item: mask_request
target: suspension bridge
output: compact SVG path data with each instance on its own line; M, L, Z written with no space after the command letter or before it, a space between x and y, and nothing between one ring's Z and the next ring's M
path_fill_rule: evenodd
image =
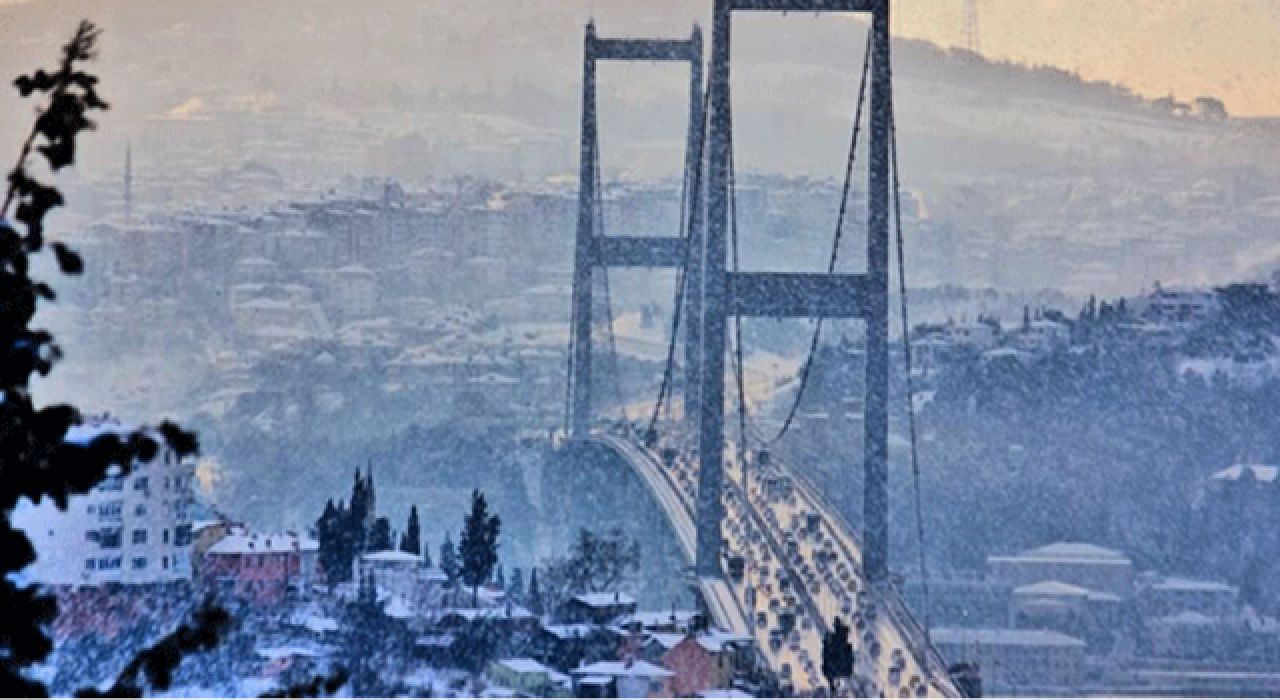
M754 638L772 670L798 693L823 689L821 642L838 615L849 622L857 662L849 691L862 696L960 697L960 690L891 582L888 569L889 283L891 224L896 224L904 332L908 327L898 205L895 131L893 119L888 0L714 0L708 79L703 86L703 37L696 26L688 39L601 38L588 23L584 51L578 224L574 262L566 415L568 438L613 451L639 476L674 531L702 601L719 626ZM745 12L861 13L871 17L837 223L828 268L822 273L757 272L740 270L730 94L730 43L733 16ZM690 111L678 235L667 237L606 236L601 209L600 139L596 114L596 66L599 61L682 62L690 66ZM866 327L862 530L855 530L804 476L770 447L790 428L812 367L823 319L855 319ZM611 268L675 269L677 278L665 372L647 429L600 429L595 413L605 402L592 393L604 383L593 375L593 362L604 358L618 375L608 272ZM740 318L817 319L793 404L778 435L767 438L748 426L749 402L744 377ZM865 274L836 273L865 106L868 113L868 212ZM736 384L737 439L726 432L726 376ZM680 417L672 419L677 365L677 349L682 340L684 376ZM608 352L595 351L593 310L603 305ZM914 415L907 410L913 447Z

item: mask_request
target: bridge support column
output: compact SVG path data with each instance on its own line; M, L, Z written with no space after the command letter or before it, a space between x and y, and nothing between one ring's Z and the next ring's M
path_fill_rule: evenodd
M726 243L728 224L728 175L730 151L730 31L731 9L729 0L715 0L714 9L709 84L710 121L708 174L707 221L702 281L703 299L699 401L698 456L700 461L697 506L697 544L696 571L701 576L720 576L720 555L722 542L721 523L723 516L724 378L726 346Z
M592 406L592 286L595 267L637 267L678 269L685 266L687 260L700 261L701 223L697 193L686 190L686 201L690 208L688 221L680 221L681 230L687 223L692 227L687 241L680 237L604 236L597 228L597 208L601 193L597 191L599 149L596 94L596 66L598 61L659 62L685 62L691 66L691 107L685 173L685 188L691 187L695 178L690 175L698 166L693 162L702 139L702 31L695 26L690 39L633 39L597 38L593 22L587 24L584 45L583 92L580 157L579 204L572 297L571 349L571 371L569 381L569 428L572 435L583 438L588 432ZM694 249L686 252L686 245L694 245ZM687 350L686 357L698 355Z
M587 433L591 407L592 369L592 310L593 256L597 134L595 83L595 26L590 22L586 29L584 49L583 84L579 188L579 205L572 294L572 327L571 354L572 376L568 377L570 384L570 433L576 437L584 437Z
M700 391L698 531L697 572L703 576L720 574L724 433L724 384L727 320L729 316L859 318L867 322L867 341L864 476L864 576L874 584L888 578L888 312L890 72L889 0L715 0L709 85L710 117L710 147L707 216L702 286ZM731 193L729 178L732 123L729 92L730 24L733 11L804 12L869 12L872 16L871 160L869 168L868 272L864 275L727 272L725 267Z
M872 16L872 55L870 171L868 196L869 224L867 243L867 315L865 380L866 394L864 412L864 521L863 554L864 576L870 584L888 581L888 430L889 352L888 343L890 154L889 147L891 110L890 31L888 0L879 0Z

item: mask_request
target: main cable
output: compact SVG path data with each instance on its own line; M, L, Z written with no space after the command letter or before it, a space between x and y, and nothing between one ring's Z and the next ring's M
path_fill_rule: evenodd
M873 33L868 29L864 59L843 185L841 200L831 253L826 274L833 274L835 270L851 186L853 169L855 164L857 147L870 65ZM818 316L811 340L807 357L801 371L800 380L795 397L782 426L776 435L764 443L765 447L771 447L784 437L793 423L796 416L809 380L820 340L823 318Z
M685 241L685 246L683 263L678 271L672 324L668 348L666 364L658 397L645 436L653 435L665 400L671 388L675 351L687 284L687 272L693 256L693 229L694 209L698 207L701 189L702 161L706 138L706 117L708 113L710 90L704 90L702 113L704 117L695 145L693 163L686 163L686 174L692 169L692 183L688 210L685 209L685 194L682 190L682 235ZM702 264L700 257L695 264ZM689 409L686 401L686 414ZM686 183L691 179L686 176ZM701 351L695 348L695 352Z
M890 89L889 110L890 152L892 171L893 200L902 328L902 338L906 376L906 390L911 464L915 498L915 509L922 589L924 599L923 612L925 639L926 646L930 644L930 606L924 532L921 482L918 456L914 385L912 373L912 358L908 309L908 298L905 273L904 239L902 230L900 197L901 193L897 152L896 127L892 97Z
M620 407L624 424L629 422L621 381L617 355L613 313L611 300L608 265L602 265L601 270L606 316L607 334L610 350L610 363L613 376L614 391ZM598 146L594 152L595 203L594 214L596 221L596 235L599 239L605 236L603 209L603 190L601 176L600 156Z

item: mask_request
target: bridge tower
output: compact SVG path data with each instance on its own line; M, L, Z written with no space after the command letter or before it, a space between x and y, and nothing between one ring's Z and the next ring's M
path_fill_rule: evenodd
M863 319L867 325L864 490L864 576L871 584L887 581L888 518L887 463L888 448L888 288L891 85L890 63L889 0L715 0L709 77L710 151L703 303L690 323L702 327L701 419L698 438L700 461L697 512L697 574L711 577L720 576L725 401L724 397L727 320L731 317L814 317ZM730 86L730 41L732 16L735 11L871 13L871 58L869 216L866 274L818 274L731 272L726 269L726 245L729 228L731 121Z
M688 62L690 66L690 118L687 143L684 187L690 187L704 131L702 41L701 30L695 25L689 40L597 38L594 22L589 22L585 32L579 192L579 206L573 279L569 390L570 434L579 438L587 435L592 405L592 292L594 269L600 267L686 268L686 309L701 305L701 266L702 236L701 213L696 196L689 196L688 242L681 237L606 236L596 230L596 211L602 193L597 192L598 134L596 108L596 65L598 61ZM689 380L685 386L697 385L700 328L687 323L685 354ZM686 394L686 414L693 409Z

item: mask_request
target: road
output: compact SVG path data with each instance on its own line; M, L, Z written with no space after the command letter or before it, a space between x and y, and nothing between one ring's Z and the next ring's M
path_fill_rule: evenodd
M959 695L943 670L942 660L923 642L923 633L892 589L866 587L861 580L859 536L808 481L787 465L776 461L768 468L751 468L745 482L734 444L726 448L725 537L728 557L744 557L743 577L735 581L707 580L698 582L718 624L735 632L753 635L773 669L800 694L820 692L826 687L820 671L822 637L837 614L852 624L851 640L857 653L856 684L847 690L873 695L951 697ZM598 435L593 438L620 453L646 482L671 521L687 561L693 564L695 542L694 509L697 479L696 466L684 457L688 451L669 439L663 446L674 449L675 456L668 465L652 451L618 435ZM780 483L791 484L784 494L775 487Z

